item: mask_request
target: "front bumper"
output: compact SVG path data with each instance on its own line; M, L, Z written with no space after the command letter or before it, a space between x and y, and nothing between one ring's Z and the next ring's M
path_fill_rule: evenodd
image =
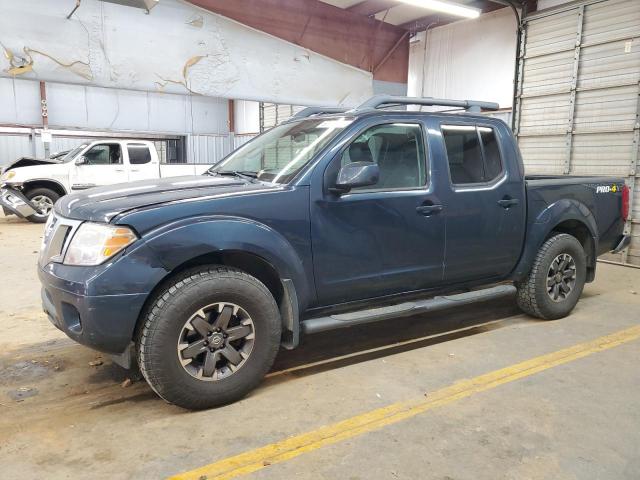
M0 188L0 204L2 207L5 214L14 214L21 218L26 218L37 213L29 201L21 192L14 188L5 185L4 187Z
M138 242L107 262L97 266L71 266L60 263L48 256L46 247L39 261L38 274L42 287L41 294L43 309L53 324L75 341L97 350L111 354L120 354L126 351L132 340L137 323L145 302L153 290L169 272L161 264L152 250L142 240ZM70 224L71 220L59 218L53 227L53 238L58 230L54 228ZM47 247L51 247L52 239L49 237Z
M41 295L43 309L51 322L55 326L76 342L109 354L122 354L130 344L138 317L148 294L132 294L89 296L77 292L83 289L83 285L71 283L57 277L49 271L39 268L39 276L42 284Z
M619 240L616 247L612 250L612 253L619 253L630 245L631 240L631 236L629 235L622 235Z

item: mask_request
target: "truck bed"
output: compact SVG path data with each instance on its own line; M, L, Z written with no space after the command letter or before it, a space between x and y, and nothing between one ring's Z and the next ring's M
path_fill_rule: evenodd
M568 208L571 201L579 202L582 206L581 214L588 218L592 218L597 230L596 234L598 239L597 256L613 249L619 240L623 225L621 217L622 197L622 188L625 180L621 177L594 176L545 175L525 175L527 198L527 222L528 228L534 223L544 222L544 213L551 205L558 204L557 208Z

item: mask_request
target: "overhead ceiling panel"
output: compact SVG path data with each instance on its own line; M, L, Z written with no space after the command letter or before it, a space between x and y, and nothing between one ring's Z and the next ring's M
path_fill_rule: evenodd
M398 2L398 5L386 11L380 12L376 15L376 19L384 21L391 24L398 25L412 21L437 12L411 5Z
M359 3L363 0L323 0L323 2L340 8L346 9L355 5Z

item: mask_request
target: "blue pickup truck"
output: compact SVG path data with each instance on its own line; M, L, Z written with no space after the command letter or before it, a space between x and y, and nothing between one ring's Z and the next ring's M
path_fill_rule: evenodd
M129 367L137 363L148 384L166 401L191 409L207 408L237 400L254 388L268 372L280 347L291 349L299 344L301 335L446 308L515 292L521 310L540 319L558 319L571 313L586 283L594 280L597 256L627 247L630 238L622 233L628 214L628 191L621 177L526 176L515 138L504 122L478 113L498 106L484 102L379 96L352 110L310 108L239 148L203 175L151 180L92 189L60 198L47 223L39 262L43 307L53 324L79 343L113 355L116 362ZM410 104L458 108L458 113L407 111L387 107Z

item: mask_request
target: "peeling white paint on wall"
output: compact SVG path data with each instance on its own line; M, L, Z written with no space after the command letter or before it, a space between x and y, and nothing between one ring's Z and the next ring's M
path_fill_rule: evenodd
M24 0L0 0L0 49L4 50L0 60L0 76L136 90L166 92L306 105L355 105L372 95L372 77L369 73L338 62L220 16L176 0L162 0L148 15L140 10L94 0L84 0L71 19L66 19L72 4L60 1Z

